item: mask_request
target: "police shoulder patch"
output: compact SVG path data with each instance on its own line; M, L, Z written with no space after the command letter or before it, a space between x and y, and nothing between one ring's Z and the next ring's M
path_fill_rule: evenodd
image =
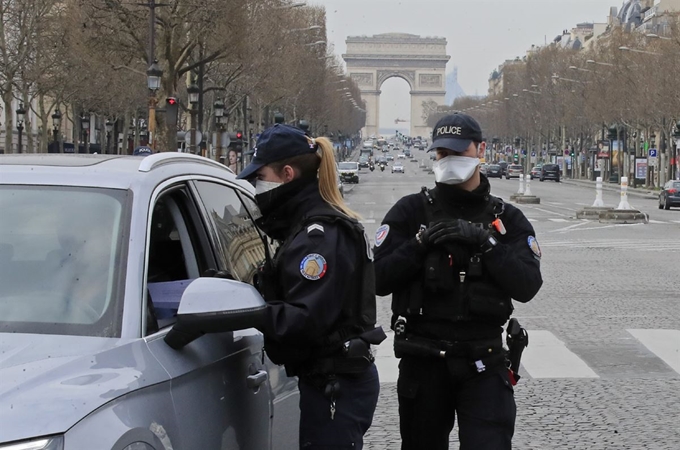
M533 254L538 258L540 258L542 254L538 243L535 237L533 236L528 236L527 240L528 244L529 247Z
M387 237L389 233L390 227L386 224L382 224L376 231L375 239L375 243L376 247L378 247L384 242Z
M327 263L325 259L322 255L316 253L312 253L305 256L300 263L300 272L304 278L314 281L321 279L326 274L327 268Z

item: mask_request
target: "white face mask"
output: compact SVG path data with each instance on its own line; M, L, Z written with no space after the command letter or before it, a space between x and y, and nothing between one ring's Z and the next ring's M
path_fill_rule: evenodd
M438 160L433 163L433 169L436 182L445 184L454 185L463 183L471 178L480 162L479 157L455 156L451 155Z
M281 186L284 183L280 182L275 182L259 180L256 180L255 186L256 194L259 195Z

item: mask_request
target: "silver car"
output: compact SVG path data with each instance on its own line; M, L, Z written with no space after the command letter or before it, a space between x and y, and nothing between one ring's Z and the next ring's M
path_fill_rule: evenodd
M296 379L287 377L281 367L272 364L263 353L263 335L253 327L263 318L264 302L253 286L261 263L270 249L254 223L259 213L253 201L253 188L218 162L188 154L160 153L143 158L108 155L0 155L0 450L70 450L90 448L124 450L231 449L298 449L299 396Z

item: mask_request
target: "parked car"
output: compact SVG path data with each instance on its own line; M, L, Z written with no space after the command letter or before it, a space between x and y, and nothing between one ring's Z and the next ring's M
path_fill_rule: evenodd
M507 166L506 173L506 179L515 178L519 178L519 176L523 175L523 166L521 165L516 164L512 164Z
M359 163L350 161L346 161L338 163L338 168L342 181L353 183L359 183Z
M502 171L500 165L496 164L489 164L486 171L486 176L489 178L495 177L496 178L502 178Z
M659 209L663 209L668 210L672 207L680 206L680 181L675 180L671 180L666 183L663 188L659 195Z
M401 173L404 173L404 167L402 163L401 162L397 162L392 166L391 171L393 173L397 172Z
M272 364L263 352L263 335L254 328L265 312L265 303L253 285L268 244L253 222L261 215L254 201L254 188L216 161L189 154L169 152L146 156L36 154L0 155L0 339L0 449L183 449L298 448L299 397L296 379L287 377L283 368Z
M560 180L560 167L556 164L544 164L541 169L540 177L539 179L541 182L547 179L551 179L557 182L561 181Z
M542 164L538 164L532 168L530 172L530 179L532 180L535 178L540 178L540 176Z

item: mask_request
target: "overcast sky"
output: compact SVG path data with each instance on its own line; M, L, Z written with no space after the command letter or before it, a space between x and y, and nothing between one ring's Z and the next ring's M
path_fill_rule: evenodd
M447 66L447 74L457 65L459 83L467 95L484 95L487 91L489 74L500 64L517 56L521 57L532 44L541 45L552 40L565 29L570 29L580 22L605 22L611 5L621 7L621 0L477 0L307 0L308 4L325 5L328 23L328 36L335 48L335 53L340 55L346 51L346 36L369 35L394 32L409 33L424 36L438 36L447 38L447 51L451 58ZM385 82L382 87L380 128L394 128L394 121L397 117L408 120L410 112L409 85L401 79L394 78Z

